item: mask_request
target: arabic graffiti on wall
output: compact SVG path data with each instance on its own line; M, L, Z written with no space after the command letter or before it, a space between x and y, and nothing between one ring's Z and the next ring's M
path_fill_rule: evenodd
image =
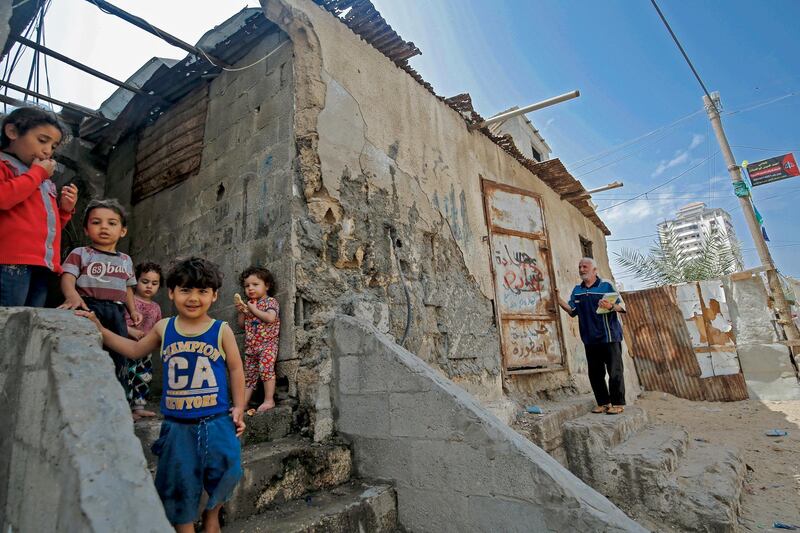
M506 356L518 366L539 366L560 362L560 349L558 345L558 336L556 330L556 325L554 321L527 320L510 320L503 320L503 337L505 342Z
M538 242L527 238L498 234L493 237L493 259L501 313L518 314L531 314L538 315L547 313L547 304L550 298L550 288L546 273L547 269L546 260L539 248Z

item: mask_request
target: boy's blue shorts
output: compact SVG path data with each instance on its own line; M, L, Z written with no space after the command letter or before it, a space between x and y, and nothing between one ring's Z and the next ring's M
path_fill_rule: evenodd
M155 484L168 518L173 525L191 523L197 518L203 489L210 496L205 509L211 509L228 500L242 475L241 458L241 445L235 434L235 427L229 413L219 415L188 423L174 419L166 419L162 422L159 439L152 445L152 452L159 457Z

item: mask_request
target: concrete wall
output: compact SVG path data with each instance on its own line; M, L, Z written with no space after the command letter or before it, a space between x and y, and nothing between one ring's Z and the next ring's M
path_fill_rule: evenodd
M122 390L114 377L112 361L101 348L99 334L89 322L66 311L22 308L0 308L0 389L3 399L0 417L0 524L1 530L25 533L86 531L91 532L133 531L162 532L170 529L146 466L140 443L134 434L130 411Z
M489 413L470 395L370 325L350 317L338 316L334 321L332 336L334 371L332 397L338 432L352 443L356 470L362 476L393 481L397 492L399 520L404 527L416 532L521 531L645 531L610 502L574 476L551 457Z
M481 133L468 131L462 117L434 96L330 14L308 0L262 0L267 16L289 34L295 47L295 133L298 149L298 191L302 201L297 227L299 250L297 277L298 299L303 299L303 331L297 347L301 361L324 360L329 350L325 326L336 311L358 316L398 339L405 328L406 308L396 255L409 285L413 310L412 325L406 347L487 403L503 397L499 340L492 307L493 289L480 182L483 178L529 190L542 195L558 287L569 292L577 278L577 264L581 256L579 234L595 242L596 258L604 276L610 276L603 232ZM562 388L589 390L584 357L575 322L565 323L567 367L564 371L512 377L510 386L525 394ZM300 365L297 375L310 382L330 379ZM399 246L395 252L389 239Z
M736 349L750 397L765 400L800 400L800 383L787 346L780 343L773 320L775 316L773 309L768 304L768 297L764 282L759 275L753 277L731 281L730 277L723 278L723 282L736 340Z
M241 292L238 274L250 265L266 266L275 275L281 309L282 328L280 358L291 358L294 350L292 333L294 289L290 206L294 144L292 133L293 95L292 70L292 48L286 35L276 30L255 46L237 65L249 65L278 47L282 48L264 61L247 70L222 73L211 82L200 172L185 181L145 199L132 207L129 231L129 252L135 262L149 260L158 262L166 269L173 259L193 254L202 256L221 265L225 281L211 315L228 320L236 329L236 315L232 299L234 292ZM137 139L134 135L122 140L110 155L106 195L130 204ZM157 297L166 316L172 312L165 289Z

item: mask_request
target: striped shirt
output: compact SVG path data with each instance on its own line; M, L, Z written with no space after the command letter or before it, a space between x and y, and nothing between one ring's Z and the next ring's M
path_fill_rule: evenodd
M126 302L127 288L136 285L133 263L129 256L120 252L105 252L89 247L80 247L71 251L69 255L63 264L64 273L72 274L77 278L76 285L77 292L83 297L87 297L102 300L114 301L122 303Z

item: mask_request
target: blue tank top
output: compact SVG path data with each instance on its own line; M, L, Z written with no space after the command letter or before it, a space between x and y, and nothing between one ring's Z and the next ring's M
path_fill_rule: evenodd
M176 316L168 320L165 328L162 343L161 355L163 374L161 410L164 415L176 418L194 419L228 412L230 406L227 373L226 356L222 348L222 331L223 321L215 320L205 332L189 336L181 334L176 328Z

